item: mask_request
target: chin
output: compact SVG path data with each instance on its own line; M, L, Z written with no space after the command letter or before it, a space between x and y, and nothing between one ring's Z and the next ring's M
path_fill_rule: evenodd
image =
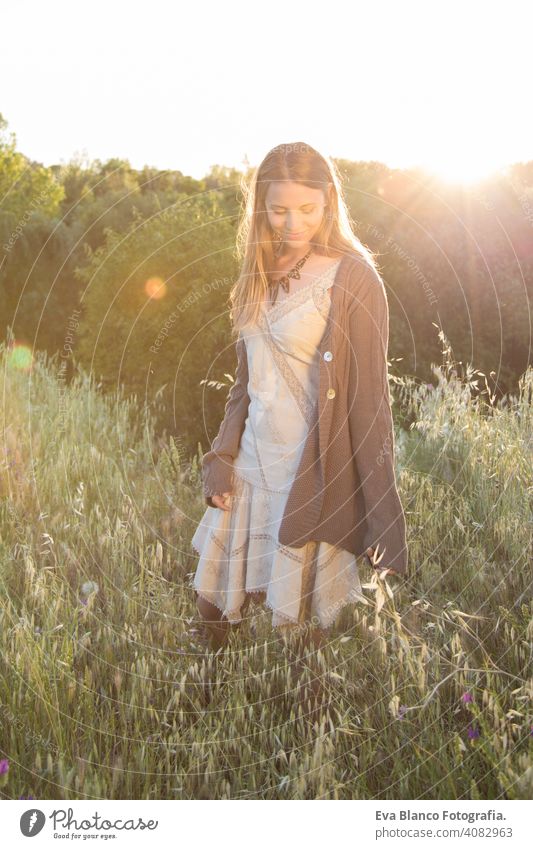
M289 244L293 243L294 244L303 243L301 242L306 242L310 239L309 238L308 234L303 234L297 238L293 238L293 239L286 237L283 240Z

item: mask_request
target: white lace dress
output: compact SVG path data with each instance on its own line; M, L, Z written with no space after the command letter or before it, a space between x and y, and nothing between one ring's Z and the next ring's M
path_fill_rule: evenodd
M272 627L308 624L325 629L334 624L340 610L350 602L368 603L362 593L356 559L352 553L323 541L311 541L300 548L284 546L278 542L278 531L290 489L295 476L318 398L319 347L331 303L327 289L332 285L338 265L338 259L312 282L287 295L280 288L275 306L263 305L258 323L243 330L247 350L249 409L233 471L233 491L229 500L230 512L208 506L190 542L200 555L192 585L197 592L221 610L230 622L242 621L241 609L248 593L263 593L266 604L272 611Z

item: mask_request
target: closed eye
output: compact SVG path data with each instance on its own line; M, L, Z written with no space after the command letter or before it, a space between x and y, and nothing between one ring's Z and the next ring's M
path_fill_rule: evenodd
M302 210L304 214L310 214L315 211L315 207L310 208L312 209ZM283 209L272 209L272 211L276 214L282 214L286 211Z

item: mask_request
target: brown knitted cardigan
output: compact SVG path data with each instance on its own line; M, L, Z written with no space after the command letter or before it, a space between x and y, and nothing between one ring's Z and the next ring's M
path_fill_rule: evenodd
M387 370L389 315L386 291L379 273L353 250L344 255L338 267L331 290L331 303L326 327L320 344L319 393L314 420L306 438L299 466L288 497L278 536L279 544L300 548L309 540L325 541L349 551L358 557L379 543L378 553L385 552L378 568L389 567L400 574L406 574L408 557L405 516L398 493L394 467L394 435ZM203 491L206 503L212 507L211 495L233 491L233 462L237 454L249 407L247 351L244 339L240 334L236 342L237 372L226 403L224 418L210 451L203 455L202 466Z

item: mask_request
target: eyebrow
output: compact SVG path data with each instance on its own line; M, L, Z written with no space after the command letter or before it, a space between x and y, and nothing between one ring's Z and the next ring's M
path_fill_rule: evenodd
M285 209L287 208L282 205L271 201L270 206L282 207L281 208ZM312 205L316 205L317 202L308 202L302 205L298 208L303 208L303 207Z

